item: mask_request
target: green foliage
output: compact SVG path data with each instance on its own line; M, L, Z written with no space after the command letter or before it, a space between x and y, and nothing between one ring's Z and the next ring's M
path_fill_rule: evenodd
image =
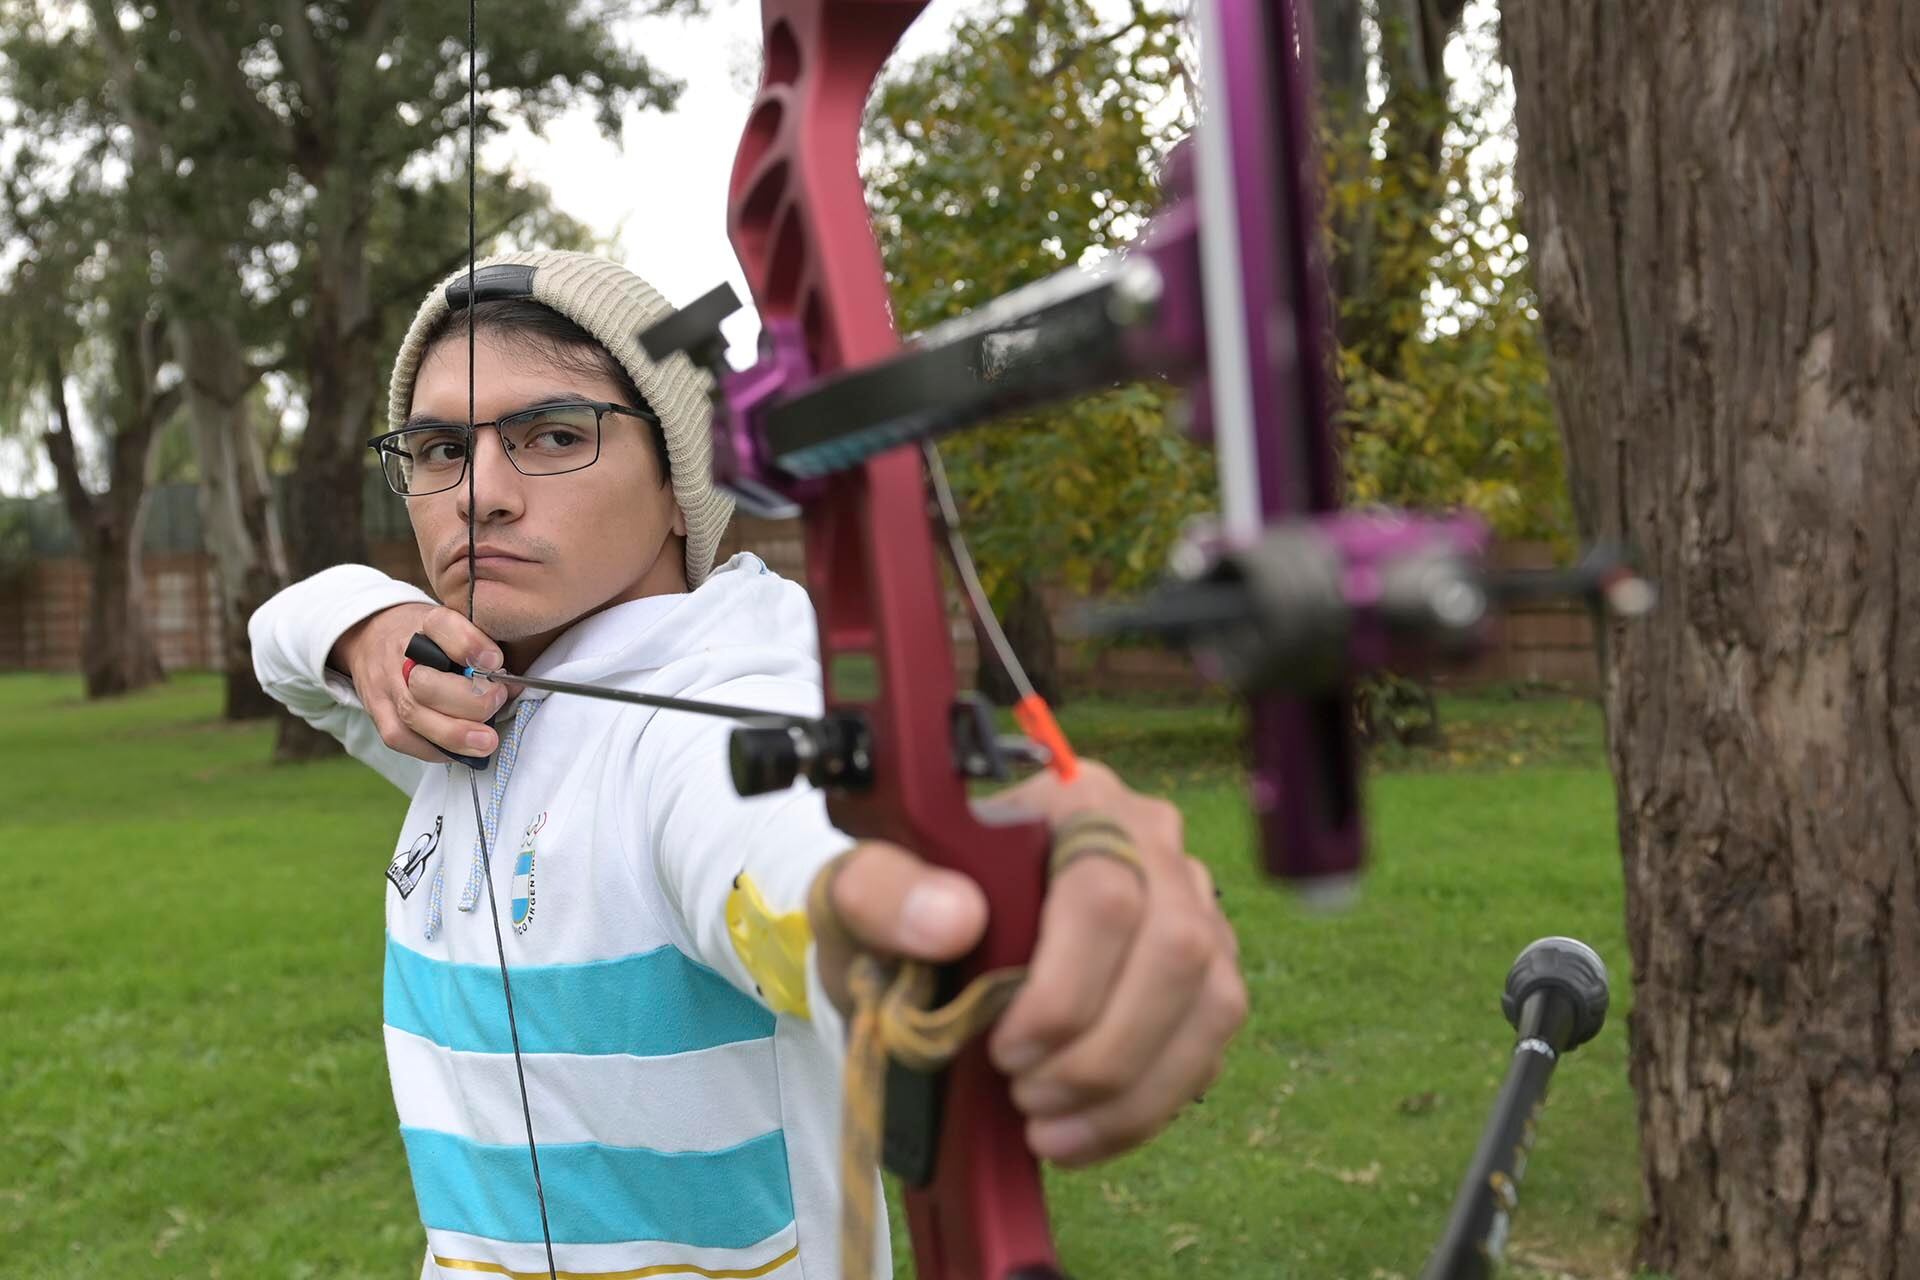
M1328 214L1338 281L1346 473L1353 501L1480 511L1502 536L1564 538L1572 528L1510 167L1510 135L1494 74L1482 99L1453 105L1409 91L1393 92L1349 134L1328 139ZM1119 29L1102 32L1091 7L1077 0L1027 6L1002 0L962 21L951 44L890 76L873 104L868 125L870 199L902 332L913 333L1070 264L1095 260L1134 237L1158 196L1151 176L1163 151L1188 125L1178 85L1183 28L1137 3ZM1077 591L1134 589L1156 576L1182 523L1213 503L1212 462L1169 421L1169 391L1142 384L967 434L944 446L962 496L969 535L998 600L1015 579L1055 581ZM1497 66L1484 40L1474 51L1485 67Z
M69 366L91 330L100 330L110 305L127 302L131 278L146 275L136 242L129 244L123 201L92 189L80 178L58 190L39 189L24 179L27 164L18 153L0 185L0 244L12 245L16 256L0 280L0 424L0 431L22 439L37 436L54 416L47 401L50 366Z
M1491 74L1485 95L1456 109L1406 93L1391 96L1391 109L1366 121L1364 132L1329 139L1329 221L1349 289L1339 300L1346 472L1352 500L1421 507L1466 507L1481 513L1503 537L1567 539L1572 529L1560 445L1511 170L1511 129L1502 119L1499 74ZM1436 141L1434 148L1401 144L1406 135ZM1483 68L1498 72L1490 50L1482 50Z
M1445 739L1433 691L1419 681L1390 673L1380 673L1361 681L1354 693L1354 718L1361 741L1369 746L1389 742L1401 745L1436 745Z
M1124 20L1104 31L1092 5L1081 0L1032 5L1000 0L962 20L947 46L889 74L868 116L868 191L900 330L912 334L1022 285L1115 251L1135 235L1156 201L1155 164L1177 123L1160 122L1179 74L1177 17L1136 3ZM1015 579L1053 581L1077 590L1136 588L1156 576L1183 520L1212 503L1211 460L1168 421L1169 391L1143 382L963 435L943 446L983 578L998 601Z
M271 729L219 722L219 681L197 675L106 705L82 705L74 678L0 677L0 762L15 801L0 811L0 847L8 851L10 927L0 939L0 1110L9 1120L0 1214L10 1273L48 1280L201 1276L395 1276L419 1267L421 1237L386 1078L380 1038L380 883L405 801L372 772L343 759L292 771L264 764ZM1541 933L1582 935L1611 960L1625 956L1611 789L1600 757L1598 712L1588 703L1444 700L1463 740L1493 743L1488 759L1421 755L1419 771L1375 774L1368 794L1375 858L1360 901L1348 912L1311 915L1254 874L1232 719L1219 709L1085 702L1063 716L1074 739L1139 779L1166 770L1195 852L1209 861L1240 941L1253 1012L1216 1086L1148 1149L1088 1171L1048 1177L1058 1236L1071 1275L1168 1278L1207 1273L1317 1277L1411 1276L1436 1234L1511 1045L1492 998L1514 953ZM1557 1073L1516 1220L1513 1277L1616 1274L1638 1209L1632 1103L1624 1068L1628 966L1619 962L1610 1026ZM1552 763L1506 764L1533 743Z
M256 5L138 5L106 0L90 8L0 2L0 100L5 103L13 216L0 206L0 234L29 233L39 243L17 264L0 257L0 318L42 315L30 272L65 281L81 307L100 293L96 278L74 270L91 256L114 257L171 316L216 313L244 334L250 367L279 369L300 395L314 354L346 339L386 353L425 291L465 258L467 62L464 11L421 0L375 6L327 0L266 14ZM536 130L589 94L602 127L613 133L629 105L671 108L681 87L623 39L614 18L699 6L686 0L526 0L479 22L479 145L516 125ZM546 190L508 175L481 173L478 215L481 252L506 241L577 248L589 238L582 227L552 210ZM18 344L0 342L0 395L17 379L4 364ZM163 457L169 474L189 474L187 460L171 449ZM321 332L322 299L330 301L338 333ZM100 230L109 212L121 220L115 234Z
M967 504L965 529L989 592L999 599L1001 586L1017 577L1058 583L1079 594L1137 590L1161 576L1169 548L1187 518L1212 506L1214 478L1211 456L1186 442L1168 421L1168 392L1151 384L1134 384L1080 402L1071 408L988 428L946 447L947 463Z

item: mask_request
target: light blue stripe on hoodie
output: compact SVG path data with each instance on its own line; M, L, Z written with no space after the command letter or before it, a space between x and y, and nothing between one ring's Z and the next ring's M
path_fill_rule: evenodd
M581 1244L657 1239L702 1248L744 1248L786 1228L794 1219L784 1135L776 1131L721 1151L675 1153L584 1143L539 1146L540 1164L554 1243ZM402 1128L422 1219L428 1227L506 1241L538 1242L542 1235L527 1147L481 1144L436 1131Z
M604 961L510 968L522 1050L527 1053L669 1055L771 1036L775 1017L711 970L691 960L669 945L646 952ZM388 938L384 986L384 1022L458 1052L512 1053L499 972L495 965L460 964L430 959Z

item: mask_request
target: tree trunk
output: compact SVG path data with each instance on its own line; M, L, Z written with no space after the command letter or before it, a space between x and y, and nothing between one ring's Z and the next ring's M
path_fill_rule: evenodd
M298 449L295 477L288 501L288 536L295 578L302 578L341 563L364 563L369 557L362 516L363 483L368 460L365 441L373 432L381 391L377 378L376 329L368 282L366 194L359 183L336 181L315 212L319 225L307 359L308 421Z
M145 501L140 500L141 512L130 525L96 523L94 536L85 540L90 583L89 611L82 647L82 668L87 698L121 695L165 680L165 673L147 624L139 542L143 528Z
M1007 640L1036 692L1051 705L1060 706L1064 697L1059 678L1057 641L1044 595L1025 578L1015 583L1013 599L998 616ZM1007 706L1017 702L1019 695L987 638L976 625L977 652L976 687L981 694L998 705Z
M247 395L256 379L246 360L245 349L230 319L201 311L176 323L175 339L186 374L185 385L200 477L198 500L204 539L215 566L221 595L223 660L226 683L225 718L238 721L284 714L254 679L247 625L252 613L286 582L285 555L281 545L265 460L248 411ZM176 250L175 259L191 256L194 251L184 246ZM191 271L190 263L176 265L183 275Z
M89 568L88 622L82 638L82 673L87 698L121 695L163 681L165 677L146 617L140 550L148 507L153 443L161 421L172 412L173 397L152 392L158 367L149 325L140 324L121 330L115 375L121 383L118 407L127 413L108 442L108 491L93 495L84 482L66 389L64 362L56 352L46 356L45 379L54 419L43 439L68 518Z
M381 404L367 245L369 196L362 183L321 179L316 180L324 194L316 210L316 264L307 350L308 418L299 446L287 505L289 548L295 578L302 578L338 564L366 562L370 557L363 524L363 485L367 464L365 441L373 432ZM338 754L341 749L333 738L291 718L283 721L274 752L276 762L301 762Z
M1452 118L1445 52L1461 21L1466 0L1379 0L1375 5L1378 60L1368 59L1360 0L1316 0L1322 115L1336 141L1334 186L1364 182L1377 144L1405 190L1401 200L1418 200L1429 216L1415 224L1427 228L1446 195L1439 172L1444 134ZM1382 256L1396 251L1379 235L1381 213L1373 201L1361 200L1350 208L1332 200L1327 211L1333 241L1327 276L1339 308L1341 342L1374 370L1398 378L1405 344L1419 332L1422 312L1393 285L1394 273L1382 270ZM1369 103L1375 87L1384 95L1376 108Z
M200 472L198 497L204 541L214 561L220 593L226 720L273 719L276 723L275 760L308 760L337 753L339 745L290 713L263 690L254 674L248 625L251 615L287 582L284 554L265 459L248 409L247 394L255 379L232 323L221 317L201 316L181 328L178 341L187 370L188 403Z
M177 222L157 217L149 231L167 257L166 289L173 353L184 374L182 386L193 434L200 479L198 501L205 544L214 561L222 602L223 665L226 679L225 717L234 721L284 714L254 681L246 624L254 610L285 582L285 560L273 511L265 460L247 413L246 398L259 376L248 361L235 316L242 313L233 264L225 259L217 236L211 240ZM120 97L138 169L168 166L163 125L145 110L135 88L141 77L140 63L120 26L116 7L102 0L90 4L100 48L114 74L108 80Z
M1372 118L1369 110L1367 77L1370 61L1366 51L1362 0L1315 0L1314 32L1317 54L1320 120L1333 141L1332 158L1341 169L1331 179L1334 184L1358 180L1365 172L1370 156L1360 141L1367 135ZM1324 211L1333 232L1328 274L1335 302L1364 296L1372 254L1373 213L1368 202L1358 202L1350 209L1329 201Z
M1840 4L1535 0L1506 5L1504 38L1517 89L1521 186L1577 513L1585 534L1630 538L1664 592L1653 618L1609 631L1605 696L1624 865L1636 1004L1628 1026L1646 1202L1641 1261L1675 1277L1920 1278L1920 859L1916 853L1916 785L1920 783L1920 464L1920 237L1920 18L1908 0Z

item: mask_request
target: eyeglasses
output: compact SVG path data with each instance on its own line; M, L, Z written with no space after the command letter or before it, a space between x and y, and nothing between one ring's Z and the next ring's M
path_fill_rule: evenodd
M522 476L549 476L581 470L598 461L602 420L608 412L637 417L659 426L661 420L650 410L604 402L570 401L534 407L493 421L475 424L439 423L408 427L378 436L366 442L379 458L388 485L400 497L417 497L453 489L465 479L475 431L487 427L496 428L509 461Z

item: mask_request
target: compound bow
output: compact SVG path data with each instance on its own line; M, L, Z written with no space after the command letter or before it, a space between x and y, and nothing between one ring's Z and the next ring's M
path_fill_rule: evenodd
M829 789L829 813L847 834L892 840L980 882L992 907L987 937L943 989L1028 957L1043 892L1047 833L1036 825L986 826L972 814L956 729L963 725L921 452L906 446L1010 410L1152 374L1184 382L1218 454L1222 512L1217 529L1178 550L1176 583L1101 625L1187 641L1206 668L1249 692L1249 775L1267 871L1311 894L1341 894L1360 867L1364 842L1349 682L1359 673L1473 648L1497 596L1571 590L1638 607L1638 580L1608 556L1546 581L1486 572L1487 528L1475 518L1342 513L1328 399L1330 300L1318 257L1309 63L1314 45L1299 0L1201 0L1204 118L1166 183L1172 198L1125 260L1102 272L1066 271L900 346L856 161L861 115L876 75L925 0L763 0L764 72L731 174L729 229L763 325L759 362L735 373L721 361L718 321L738 304L723 287L649 331L650 352L689 351L713 368L716 476L752 511L801 519L830 714L795 757L787 733L736 735L735 760L773 752L776 783L802 773ZM888 1163L903 1176L918 1273L926 1280L1059 1276L1024 1121L976 1042L931 1092L896 1070L888 1091Z
M1472 651L1501 596L1577 594L1635 612L1649 601L1643 584L1613 556L1591 557L1575 572L1522 579L1486 569L1487 528L1474 517L1342 512L1329 402L1329 294L1318 257L1309 60L1314 47L1301 0L1199 0L1204 118L1166 176L1170 200L1130 253L1101 272L1065 271L901 345L856 163L863 107L888 55L927 0L763 0L763 76L732 170L728 227L763 327L757 363L743 372L727 367L718 324L740 304L724 286L650 328L642 341L655 359L684 351L712 369L715 476L750 512L801 520L828 708L823 718L737 728L731 760L742 793L783 788L801 776L826 789L831 819L851 837L887 839L979 882L991 906L981 945L940 984L946 996L977 975L1024 964L1035 944L1050 836L1040 823L991 824L973 811L968 780L996 766L997 744L957 685L923 451L913 446L992 416L1142 376L1164 376L1187 387L1197 428L1219 454L1219 525L1178 548L1173 582L1138 605L1107 612L1100 626L1184 641L1205 669L1248 694L1250 790L1268 873L1314 895L1342 894L1360 869L1364 841L1350 683L1361 673ZM887 1085L887 1164L902 1176L918 1274L925 1280L1031 1280L1059 1276L1038 1169L1007 1088L977 1039L938 1077L895 1069ZM1018 708L1023 726L1062 758L1064 744L1036 698Z

